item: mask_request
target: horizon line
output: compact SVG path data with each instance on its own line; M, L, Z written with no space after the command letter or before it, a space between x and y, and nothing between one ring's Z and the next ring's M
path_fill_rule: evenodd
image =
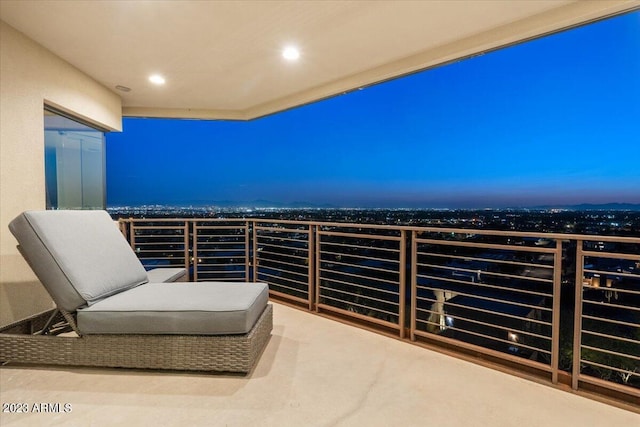
M224 209L240 209L263 210L285 209L292 210L304 209L321 210L329 210L333 209L342 210L417 210L450 211L467 210L471 211L488 210L563 210L571 211L574 210L619 210L623 211L636 210L640 210L640 203L613 202L611 203L583 203L567 205L546 205L524 206L514 206L494 207L490 206L480 207L425 207L393 206L351 206L317 205L313 204L292 206L291 204L281 204L269 206L268 205L258 206L250 203L244 204L211 204L189 203L182 204L164 203L149 203L130 205L116 205L108 206L104 209L135 208L147 208L151 207L160 208L186 208L209 209L213 208Z

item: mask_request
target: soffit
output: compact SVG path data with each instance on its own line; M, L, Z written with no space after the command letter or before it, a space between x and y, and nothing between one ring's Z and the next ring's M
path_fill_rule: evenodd
M627 10L640 5L639 1L503 0L447 1L46 1L23 1L3 0L0 4L0 18L112 90L119 84L131 88L130 92L121 94L124 114L145 116L247 119L263 116L398 76ZM302 55L298 63L288 63L281 58L280 51L287 44L299 45ZM164 87L155 87L146 80L151 73L161 73L168 80Z

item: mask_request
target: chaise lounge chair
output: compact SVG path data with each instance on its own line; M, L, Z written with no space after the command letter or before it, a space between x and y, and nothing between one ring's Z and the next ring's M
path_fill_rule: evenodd
M272 307L268 302L268 286L262 283L230 283L220 282L174 283L184 273L183 269L163 269L147 272L107 213L103 211L28 211L20 215L9 224L9 228L18 241L20 251L51 296L58 308L3 327L0 331L0 362L65 365L233 372L249 372L257 361L269 338L272 328Z

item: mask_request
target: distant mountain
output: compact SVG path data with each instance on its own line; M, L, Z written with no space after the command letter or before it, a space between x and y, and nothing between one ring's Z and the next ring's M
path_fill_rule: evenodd
M640 211L640 204L624 203L608 203L606 204L589 204L567 205L555 205L537 206L529 208L531 209L539 209L543 210L550 209L563 209L580 211L601 210L621 210Z

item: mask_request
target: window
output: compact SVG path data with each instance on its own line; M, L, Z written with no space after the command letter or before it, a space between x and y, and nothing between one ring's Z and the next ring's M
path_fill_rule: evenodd
M46 205L48 209L105 209L105 189L104 132L72 119L46 107L44 113Z

